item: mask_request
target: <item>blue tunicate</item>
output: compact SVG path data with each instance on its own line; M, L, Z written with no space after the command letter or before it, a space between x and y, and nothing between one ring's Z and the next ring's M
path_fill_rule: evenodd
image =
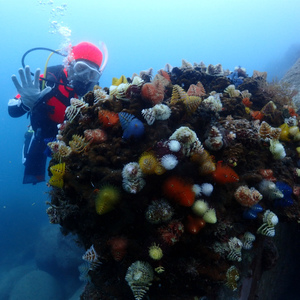
M287 184L286 183L281 181L277 181L276 184L277 189L282 192L283 196L284 197L275 200L274 202L274 206L277 207L285 207L290 206L293 204L292 193L293 192L291 187Z
M256 204L254 205L248 209L244 211L243 216L244 219L250 219L248 220L256 219L258 213L263 211L263 208L258 204Z
M139 119L135 118L134 117L129 123L123 133L123 137L124 139L128 139L131 137L137 138L141 137L144 133L144 126L142 122Z

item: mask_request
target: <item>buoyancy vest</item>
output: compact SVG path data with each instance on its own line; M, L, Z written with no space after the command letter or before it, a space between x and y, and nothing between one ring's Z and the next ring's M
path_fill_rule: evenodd
M68 82L67 77L67 73L66 69L61 66L57 66L60 67L60 72L51 72L47 73L47 78L49 77L53 80L63 84L54 84L50 93L45 95L44 102L53 108L49 114L49 118L56 123L59 124L63 122L65 118L65 113L66 107L70 105L70 100L72 97L76 97L74 90L66 85Z
M55 137L57 133L57 124L63 123L65 116L65 111L66 107L70 105L70 99L73 97L77 97L73 89L66 86L67 85L56 84L59 82L64 84L68 84L67 76L67 72L63 66L52 66L48 68L46 76L47 82L47 86L52 87L51 91L43 96L33 108L30 114L31 120L31 124L34 131L40 129L41 135L44 138Z

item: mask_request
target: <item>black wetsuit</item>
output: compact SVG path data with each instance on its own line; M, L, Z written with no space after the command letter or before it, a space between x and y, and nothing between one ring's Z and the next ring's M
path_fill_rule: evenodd
M66 107L70 105L70 99L76 96L73 89L64 85L56 84L59 82L64 84L68 84L67 73L63 66L54 66L47 69L46 80L47 78L46 84L53 89L37 102L31 111L23 104L19 96L15 97L15 99L10 100L8 108L9 115L13 117L19 117L27 113L30 115L31 125L33 131L28 131L25 135L25 142L23 152L23 161L25 168L23 183L31 183L35 184L42 181L45 181L45 171L47 155L46 154L47 142L52 139L54 140L58 132L57 125L64 121L65 111Z

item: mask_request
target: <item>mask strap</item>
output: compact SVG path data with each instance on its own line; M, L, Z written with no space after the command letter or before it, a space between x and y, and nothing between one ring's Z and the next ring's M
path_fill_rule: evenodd
M108 51L105 43L103 42L101 42L101 47L103 51L104 57L104 61L101 67L100 66L100 71L101 75L104 70L106 66L108 59Z

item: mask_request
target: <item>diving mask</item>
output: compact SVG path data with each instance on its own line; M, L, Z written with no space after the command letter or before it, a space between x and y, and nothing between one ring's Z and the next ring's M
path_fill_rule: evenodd
M85 81L98 82L101 76L101 73L95 68L83 61L79 61L74 64L73 69L75 74L73 75L76 75L81 78Z

